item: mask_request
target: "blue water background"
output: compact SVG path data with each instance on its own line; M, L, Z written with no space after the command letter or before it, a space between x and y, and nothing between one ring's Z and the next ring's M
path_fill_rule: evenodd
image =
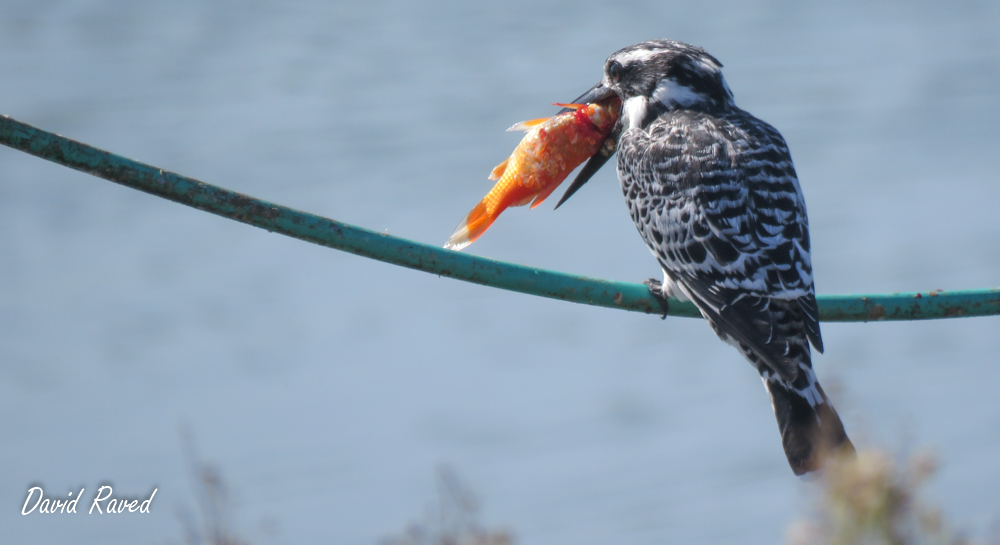
M809 511L810 486L794 479L786 464L768 400L755 372L701 320L643 316L508 293L377 263L221 219L0 147L0 529L7 543L154 544L183 541L176 508L195 504L179 430L189 427L202 457L219 464L234 493L234 528L253 543L372 543L399 533L436 501L435 465L449 463L481 500L485 525L511 529L521 544L780 543L791 521ZM989 2L495 2L173 2L5 0L0 6L0 113L142 161L275 202L420 241L442 243L491 184L485 177L518 141L503 130L516 121L548 115L597 81L607 54L639 40L667 37L701 45L721 60L739 105L780 128L791 147L809 207L818 291L833 294L1000 286L1000 3ZM959 527L982 531L1000 515L1000 317L914 323L823 324L826 352L814 362L856 444L904 452L929 446L942 464L928 493ZM467 251L499 259L604 278L638 281L659 273L628 218L612 169L607 168L562 208L513 209ZM40 483L51 496L86 487L85 502L103 481L113 483L116 494L138 496L158 487L151 515L19 515L28 487Z

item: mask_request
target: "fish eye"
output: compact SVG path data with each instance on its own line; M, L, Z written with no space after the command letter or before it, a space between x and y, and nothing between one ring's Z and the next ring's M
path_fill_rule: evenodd
M612 61L607 68L607 73L609 77L612 81L617 83L622 78L624 71L624 67L617 61Z

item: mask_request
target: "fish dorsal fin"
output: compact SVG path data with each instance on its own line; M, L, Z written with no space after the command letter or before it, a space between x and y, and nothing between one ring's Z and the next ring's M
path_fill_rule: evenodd
M549 116L545 118L539 118L520 122L515 124L506 130L507 132L520 131L530 131L535 127L551 119Z
M494 181L498 180L502 176L506 169L510 159L509 157L496 166L491 172L489 176L489 180Z
M574 110L578 110L578 109L586 107L586 104L564 103L553 103L553 105Z

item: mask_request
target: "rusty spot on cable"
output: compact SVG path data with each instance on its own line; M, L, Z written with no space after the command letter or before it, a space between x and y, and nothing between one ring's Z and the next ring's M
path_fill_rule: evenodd
M623 300L623 297L621 292L616 292L613 298L613 302L617 305L621 305Z
M869 309L868 318L872 320L881 320L885 318L886 314L886 310L884 306L880 304L876 304Z
M949 317L956 317L964 315L966 311L962 307L958 306L951 306L953 307L948 307L944 309L944 316Z

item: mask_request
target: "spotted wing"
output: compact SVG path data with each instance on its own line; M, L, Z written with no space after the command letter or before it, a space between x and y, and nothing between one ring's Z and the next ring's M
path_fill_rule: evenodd
M809 362L807 336L820 352L822 348L810 261L808 226L804 202L787 147L777 130L741 111L737 119L725 119L698 112L682 111L665 115L644 130L629 129L622 137L619 149L619 175L633 219L669 279L698 306L720 337L749 347L766 365L790 382L798 376L800 361Z

